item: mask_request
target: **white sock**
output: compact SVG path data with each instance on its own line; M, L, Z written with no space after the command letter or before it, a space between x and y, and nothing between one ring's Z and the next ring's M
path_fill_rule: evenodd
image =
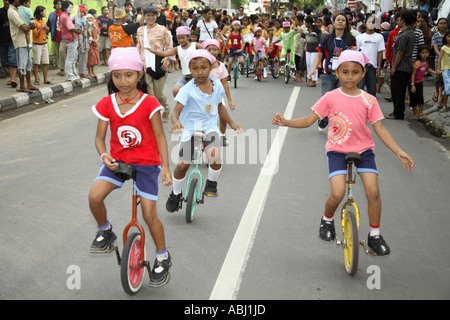
M208 180L213 181L217 181L220 175L221 169L223 168L221 168L217 170L212 169L211 166L209 166L208 171Z
M380 235L380 227L378 226L374 226L370 225L370 236L376 236Z
M184 183L185 177L184 177L181 179L177 179L173 176L172 175L173 181L173 191L174 195L176 195L181 194Z
M323 218L324 220L328 222L330 222L334 220L332 216L331 218L327 217L324 213Z

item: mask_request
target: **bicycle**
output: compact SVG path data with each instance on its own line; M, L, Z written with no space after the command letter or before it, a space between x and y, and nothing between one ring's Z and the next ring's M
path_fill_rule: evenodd
M287 85L288 84L291 77L290 58L291 51L292 50L288 49L286 54L284 67L284 81Z
M353 198L353 185L355 182L356 177L353 177L352 169L354 164L356 166L361 162L361 155L357 153L348 153L345 160L348 168L347 179L347 190L348 198L341 208L341 222L343 237L340 241L336 236L336 244L342 246L344 250L344 256L345 268L348 274L352 275L356 274L359 261L359 245L363 246L366 254L371 253L367 248L365 241L359 241L360 210Z
M241 74L243 75L245 74L247 78L249 77L250 69L250 60L248 54L249 53L244 53L244 68L241 68Z
M239 53L234 52L234 60L233 64L232 71L234 82L234 88L237 88L237 83L240 73L240 65L238 55Z
M145 270L149 272L150 280L149 285L153 287L160 287L166 285L170 278L169 272L164 279L156 284L152 280L152 275L150 262L146 260L145 241L146 238L144 229L137 219L137 209L140 202L139 197L135 188L133 188L132 203L132 219L126 226L123 232L123 246L122 257L120 256L119 249L115 244L111 244L107 252L115 251L117 259L121 269L121 283L125 292L130 295L136 294L140 290L144 278ZM131 165L119 162L119 166L114 173L126 180L133 179L133 186L136 182L136 174L135 170ZM128 232L133 227L137 228L139 232L134 232L128 236Z
M260 82L263 76L263 64L261 59L260 59L256 62L256 66L255 71L258 82L259 80Z
M278 46L276 46L275 51L274 58L269 60L268 63L269 66L271 70L272 77L276 79L279 77L280 73L280 67L279 52L280 50Z

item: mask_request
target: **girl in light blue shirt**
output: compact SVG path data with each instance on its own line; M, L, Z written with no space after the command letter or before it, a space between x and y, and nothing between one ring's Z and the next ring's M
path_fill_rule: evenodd
M241 127L233 122L222 102L225 95L225 91L220 81L209 78L211 67L216 60L207 50L199 49L189 55L189 66L193 79L183 86L175 97L176 105L171 115L172 126L172 132L181 133L179 155L179 162L173 173L173 189L166 204L167 211L173 212L179 209L185 177L187 171L193 158L193 139L194 132L199 131L206 135L203 139L209 164L208 177L205 187L205 195L213 197L217 196L217 182L222 166L220 159L220 133L217 122L219 114L233 130L242 131Z

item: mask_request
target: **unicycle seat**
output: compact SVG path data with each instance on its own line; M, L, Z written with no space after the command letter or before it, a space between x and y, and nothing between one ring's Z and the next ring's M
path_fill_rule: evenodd
M124 180L128 180L133 179L134 181L136 177L136 173L134 167L129 164L123 163L124 162L119 162L119 164L117 168L115 169L114 174L120 178Z
M352 162L356 165L358 165L361 161L361 155L358 153L349 153L348 155L347 153L345 160L347 164L351 162Z

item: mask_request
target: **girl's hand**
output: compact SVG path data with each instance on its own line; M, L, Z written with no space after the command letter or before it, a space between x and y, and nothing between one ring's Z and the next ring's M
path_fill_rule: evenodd
M286 120L281 114L277 113L273 116L272 123L273 125L286 126Z
M234 111L235 109L235 104L231 101L229 101L229 104L230 110Z
M312 78L312 76L316 74L316 68L313 68L313 69L310 74L309 77ZM306 52L306 47L305 50Z
M242 127L239 125L232 123L234 124L230 125L231 128L236 131L237 134L241 134L243 131Z
M416 92L416 89L414 84L411 84L411 92L414 93Z
M398 159L400 160L403 165L404 169L406 169L409 171L411 171L412 170L414 166L414 162L412 158L408 154L401 150L400 150L398 154L397 155Z
M163 166L161 172L161 174L163 185L168 186L172 185L172 175L170 171L169 167L165 166Z
M114 158L112 158L112 156L108 154L107 154L102 157L103 162L107 168L113 171L118 167L118 164Z
M182 122L177 121L177 122L173 124L172 129L172 133L179 134L181 134L184 128L182 124L180 123Z

